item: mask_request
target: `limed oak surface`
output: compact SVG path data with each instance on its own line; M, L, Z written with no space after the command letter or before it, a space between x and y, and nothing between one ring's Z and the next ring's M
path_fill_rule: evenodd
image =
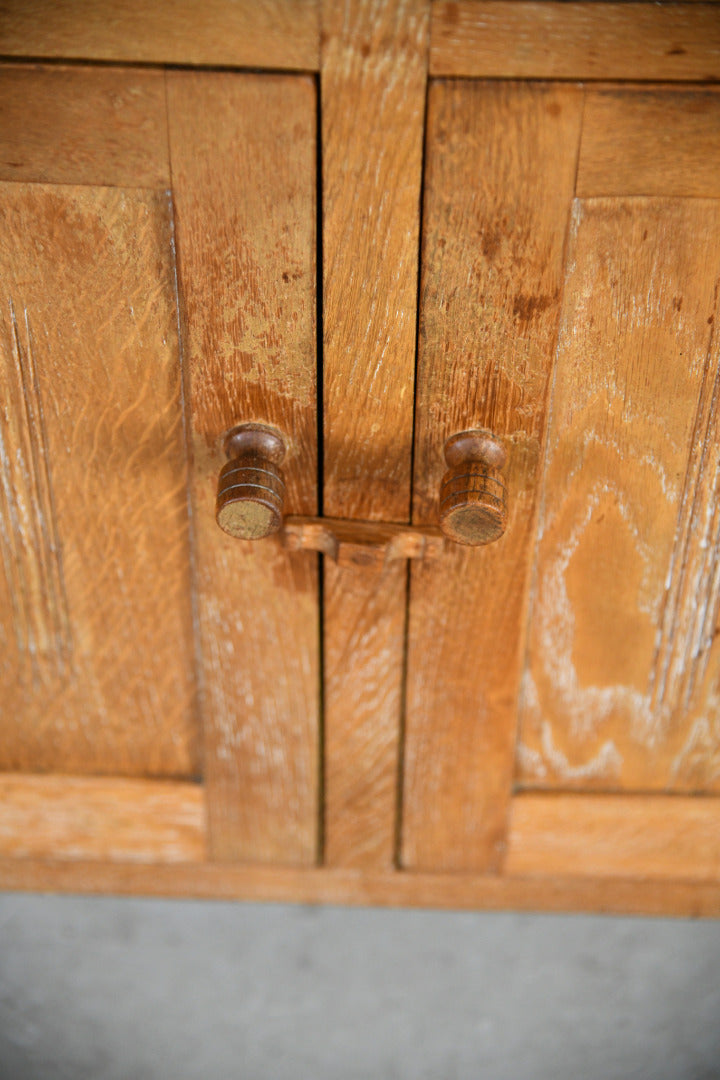
M0 887L5 889L100 894L192 897L214 899L317 904L441 908L460 910L503 910L606 913L718 918L720 914L720 885L717 881L675 880L635 877L597 877L569 874L538 875L444 874L361 871L341 868L319 869L202 863L144 865L138 862L115 862L92 860L28 859L0 858Z
M509 451L503 476L508 489L508 519L505 535L482 549L448 545L444 558L431 564L413 564L410 597L402 848L403 865L414 869L460 871L495 869L501 861L513 771L518 695L546 406L560 307L564 241L572 196L582 100L577 88L442 82L430 86L416 415L414 522L432 522L444 468L443 447L450 434L472 428L489 428Z
M514 798L504 872L511 875L533 875L573 874L616 879L642 877L658 882L691 881L720 882L720 799L666 796L543 794L527 793Z
M710 81L720 79L720 17L716 3L598 2L587 0L433 0L430 71L432 76L533 79L590 79Z
M193 657L185 458L170 204L166 194L137 190L0 183L0 382L3 387L0 426L0 769L131 775L197 775L200 765Z
M311 864L316 858L318 823L319 618L316 557L284 550L277 536L256 543L229 538L216 524L214 507L218 471L224 462L223 433L240 423L251 421L275 425L286 437L286 511L311 515L317 513L317 461L315 343L315 86L309 77L183 73L169 73L168 106L190 430L193 526L209 841L211 858Z
M8 64L0 66L0 179L71 184L138 187L166 189L170 183L167 138L164 75L156 71L126 71L111 68L35 67Z
M720 194L720 91L707 86L693 89L676 88L586 90L576 192L579 197L651 195L717 198Z
M21 860L43 858L153 864L196 862L203 859L205 829L203 792L200 784L167 780L128 779L47 775L2 774L0 778L0 855Z
M343 6L329 0L323 5L322 101L323 249L324 514L340 517L403 523L409 517L422 148L429 17L427 0L355 0ZM398 750L400 733L407 575L402 563L391 564L379 573L376 568L340 570L326 560L324 630L325 656L325 858L330 865L390 866L395 856Z
M154 0L153 4L138 0L5 0L0 11L0 55L166 64L222 66L317 70L319 47L318 0L202 0Z
M701 733L688 713L684 685L705 670L718 612L718 524L715 516L718 348L714 333L720 276L720 204L716 200L638 199L590 199L575 203L543 484L527 667L523 683L518 778L532 786L643 790L717 789L719 782L716 709L706 715L704 767L692 752Z

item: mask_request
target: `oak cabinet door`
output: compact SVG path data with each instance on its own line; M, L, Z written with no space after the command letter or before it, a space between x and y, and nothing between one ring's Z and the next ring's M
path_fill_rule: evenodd
M272 863L284 896L371 896L457 895L449 880L508 881L508 898L531 877L573 882L580 898L600 877L717 882L720 851L719 475L717 309L720 284L720 98L715 91L431 79L422 152L427 10L389 25L402 52L401 76L386 87L388 65L345 41L341 16L323 65L322 132L312 76L19 66L0 69L0 857L147 866L177 865L176 889L249 889L259 880L236 864ZM246 420L274 425L287 440L285 514L318 515L318 419L322 420L324 515L404 524L411 495L413 523L436 526L445 439L468 427L490 428L507 446L508 525L500 540L482 549L449 544L436 561L339 562L287 548L277 535L255 543L229 538L215 525L214 504L225 431ZM322 140L323 384L317 386L317 141ZM421 243L418 363L414 373L418 239Z
M315 295L315 87L309 78L24 67L0 70L0 279L3 285L0 324L0 755L4 851L18 854L112 856L161 861L209 857L309 862L315 859L317 804L318 619L317 568L307 557L288 555L272 540L258 552L219 533L212 510L223 431L245 419L263 419L291 432L287 468L289 512L316 512Z
M689 797L717 792L720 784L718 689L718 345L714 335L720 277L720 99L714 91L592 88L567 85L437 81L430 86L415 461L415 519L431 521L446 435L466 427L488 427L507 442L509 518L506 534L490 549L454 550L443 564L413 567L410 602L403 850L404 865L428 869L667 874L675 858L679 874L714 875L720 814L716 801Z

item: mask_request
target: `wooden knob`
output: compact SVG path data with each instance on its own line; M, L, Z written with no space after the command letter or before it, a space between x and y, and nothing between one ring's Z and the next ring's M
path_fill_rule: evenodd
M226 533L236 538L254 540L264 538L278 531L282 526L285 486L283 474L279 466L285 455L285 444L279 433L261 424L247 423L232 429L225 438L225 451L229 460L220 471L216 503L216 521Z
M461 544L476 546L494 541L503 534L507 522L506 490L499 474L506 461L506 453L503 445L491 432L483 429L475 429L457 433L449 438L445 446L445 457L449 469L443 477L440 495L440 522L442 530L450 539Z

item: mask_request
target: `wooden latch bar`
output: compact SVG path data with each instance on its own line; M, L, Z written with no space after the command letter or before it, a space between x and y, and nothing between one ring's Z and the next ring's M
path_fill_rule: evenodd
M440 529L433 526L413 526L341 519L287 516L281 533L283 545L290 551L311 550L320 552L330 557L340 566L382 566L389 561L399 559L431 560L441 557L445 547L445 539Z

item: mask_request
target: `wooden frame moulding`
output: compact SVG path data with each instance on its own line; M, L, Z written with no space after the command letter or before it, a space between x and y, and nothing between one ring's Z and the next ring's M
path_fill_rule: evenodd
M0 12L0 56L161 64L217 66L316 71L319 65L319 0L183 0L114 0L110 4L104 0L7 0Z
M557 875L543 876L510 876L361 871L349 868L318 869L202 863L156 864L0 858L0 887L5 890L272 902L466 910L504 910L720 918L720 883L688 880L652 881L640 877L621 879Z
M520 794L514 801L504 874L444 874L340 868L301 868L205 862L204 830L205 800L201 785L190 782L115 778L7 775L0 777L0 889L65 892L445 908L576 911L720 917L720 799L670 796Z
M430 36L430 75L491 78L618 79L684 81L712 81L720 79L720 12L715 2L595 2L588 0L433 0ZM100 0L8 0L0 14L0 56L15 57L315 71L320 70L320 0L211 0L201 5L190 0L161 0L149 6L140 0L114 0L110 19L107 4Z
M715 2L682 3L616 2L585 0L434 0L432 7L430 77L458 77L536 79L711 81L720 80L720 9Z

